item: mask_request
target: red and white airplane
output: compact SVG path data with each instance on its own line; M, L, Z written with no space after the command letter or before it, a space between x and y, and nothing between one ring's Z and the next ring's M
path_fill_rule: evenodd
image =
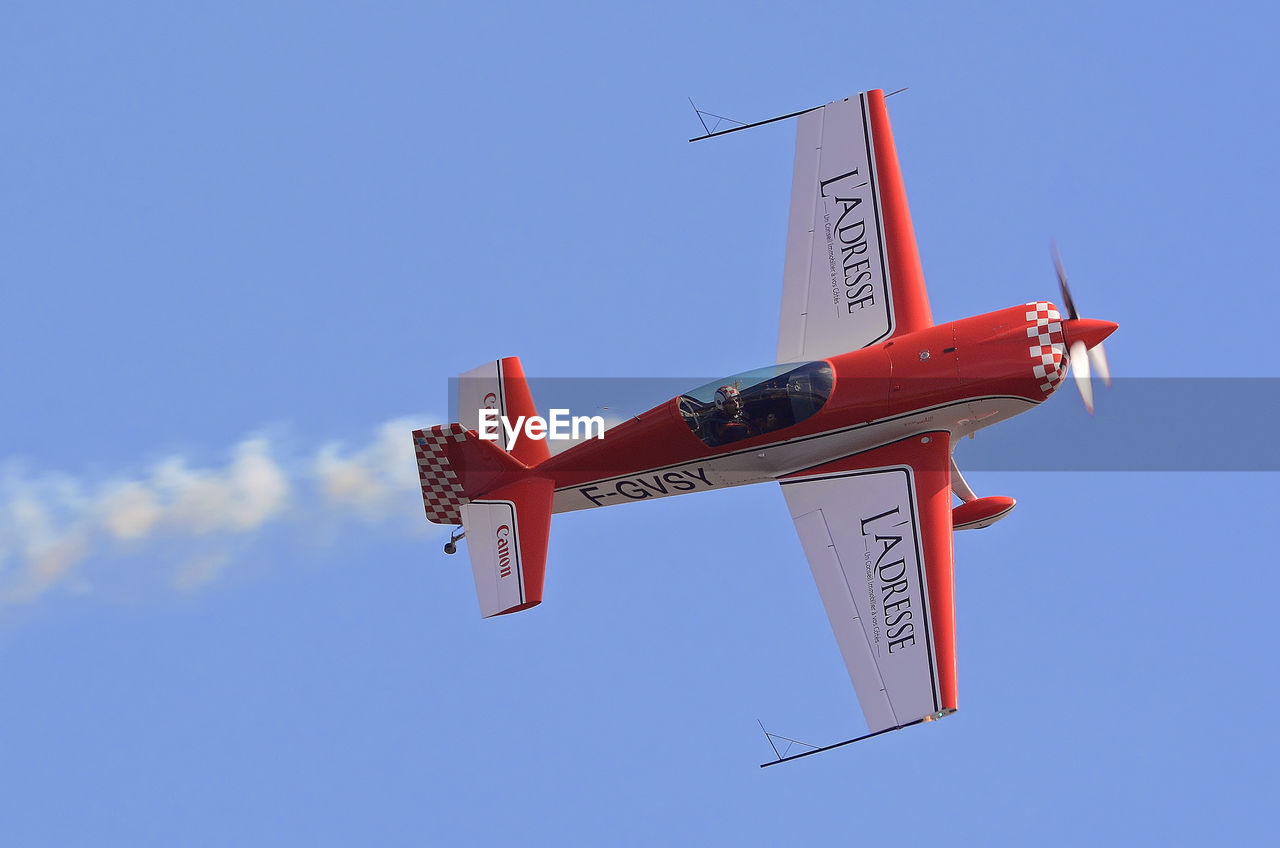
M875 90L799 114L776 365L718 380L683 394L552 457L546 441L524 438L509 450L477 436L482 409L495 407L509 419L537 414L521 364L512 356L463 374L458 383L458 423L413 432L428 521L462 527L445 548L450 554L465 534L483 617L525 610L541 602L552 514L761 482L780 484L872 735L949 715L957 709L952 531L988 526L1008 514L1016 502L1004 496L976 497L951 458L958 439L1044 403L1073 367L1087 404L1091 404L1088 361L1107 378L1101 343L1117 325L1078 317L1058 263L1066 317L1052 303L1038 300L962 320L933 323L882 90Z

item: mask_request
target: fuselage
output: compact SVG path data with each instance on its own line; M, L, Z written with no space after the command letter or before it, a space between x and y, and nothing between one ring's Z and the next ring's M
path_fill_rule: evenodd
M922 433L948 431L952 441L1025 411L1044 401L1060 384L1068 369L1067 353L1058 309L1048 302L1035 302L934 326L824 360L833 373L828 396L817 411L792 424L717 445L696 432L689 420L690 396L676 397L609 429L603 438L582 442L540 464L538 473L552 476L555 488L553 511L557 513L767 481Z

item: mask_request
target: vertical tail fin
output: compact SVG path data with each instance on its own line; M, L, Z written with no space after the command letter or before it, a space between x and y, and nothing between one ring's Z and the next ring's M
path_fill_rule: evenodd
M427 521L438 524L454 525L462 523L459 509L474 497L520 478L529 469L492 442L479 439L477 435L460 424L452 424L412 431Z

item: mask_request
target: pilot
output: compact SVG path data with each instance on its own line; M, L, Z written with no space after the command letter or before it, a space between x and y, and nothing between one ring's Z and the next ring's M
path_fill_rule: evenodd
M753 434L749 423L743 414L743 408L739 392L736 387L725 385L717 390L714 398L715 408L707 417L706 428L712 444L716 445L725 444L745 438Z

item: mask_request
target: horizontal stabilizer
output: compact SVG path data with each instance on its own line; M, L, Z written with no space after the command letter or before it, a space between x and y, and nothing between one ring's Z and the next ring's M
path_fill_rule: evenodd
M460 509L482 616L487 617L523 610L541 603L553 496L553 484L549 478L529 477L495 490L484 497L469 501Z

